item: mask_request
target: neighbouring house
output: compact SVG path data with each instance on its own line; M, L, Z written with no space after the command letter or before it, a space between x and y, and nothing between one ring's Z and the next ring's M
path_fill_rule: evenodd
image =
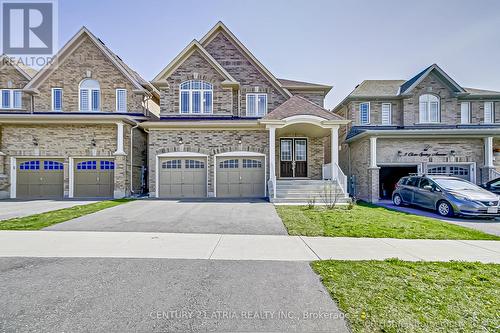
M276 78L267 68L263 66L223 23L219 22L200 40L192 40L151 82L160 93L160 119L142 122L140 126L149 132L148 153L149 189L151 197L166 198L191 197L245 198L270 197L271 201L305 202L312 196L320 197L324 179L331 178L339 179L335 189L344 200L346 195L346 178L338 166L338 132L340 125L346 125L348 121L323 107L324 96L330 91L331 86ZM333 163L327 163L324 152L326 142L332 143L328 155Z
M374 202L382 198L390 199L395 185L399 178L410 173L439 174L454 175L479 184L499 175L500 159L495 160L495 154L500 151L500 92L461 87L435 63L408 80L365 80L333 110L336 114L352 121L347 126L343 126L340 132L341 149L340 154L340 165L349 177L350 193L359 198Z
M52 63L37 72L19 65L3 55L0 70L0 197L6 198L31 199L44 198L123 197L146 189L146 148L147 134L137 126L141 121L156 118L151 112L159 99L158 91L129 67L86 28L82 28L57 54Z

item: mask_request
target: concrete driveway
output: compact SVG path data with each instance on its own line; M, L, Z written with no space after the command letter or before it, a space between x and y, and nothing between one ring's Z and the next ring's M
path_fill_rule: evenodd
M500 236L500 219L490 220L492 219L470 218L459 218L455 217L451 218L443 217L433 211L428 210L415 207L405 206L396 206L389 200L383 200L379 201L378 205L403 212L412 214L434 218L449 223L453 224L478 230L483 232Z
M249 234L286 235L286 230L273 205L265 201L197 201L138 200L133 202L114 207L46 228L45 230L100 231L157 232L184 233Z
M218 261L155 259L81 259L0 258L0 331L13 332L21 331L60 332L292 332L348 332L343 316L307 263L300 262Z
M0 220L26 216L50 211L67 208L79 205L89 204L98 201L94 200L92 201L56 200L30 200L26 201L16 200L0 200Z

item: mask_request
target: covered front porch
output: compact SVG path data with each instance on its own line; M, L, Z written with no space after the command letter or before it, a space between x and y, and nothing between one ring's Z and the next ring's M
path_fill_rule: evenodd
M347 178L338 165L339 147L339 127L348 121L301 97L294 96L260 121L269 132L269 178L268 185L270 201L277 202L304 203L314 198L319 201L325 186L325 180L331 180L335 191L344 199L348 197L347 188Z

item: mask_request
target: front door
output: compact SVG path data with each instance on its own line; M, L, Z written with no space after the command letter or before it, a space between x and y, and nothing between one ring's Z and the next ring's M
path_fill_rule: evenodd
M299 139L280 139L280 177L307 177L307 139L303 138Z

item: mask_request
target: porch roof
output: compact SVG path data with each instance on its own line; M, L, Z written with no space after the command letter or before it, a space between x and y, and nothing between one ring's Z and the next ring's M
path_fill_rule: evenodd
M312 116L316 116L322 118L326 120L332 120L345 121L345 119L338 115L333 113L314 103L300 96L294 95L289 99L275 109L264 117L261 119L265 121L268 120L283 120L290 117L295 116L305 115Z

